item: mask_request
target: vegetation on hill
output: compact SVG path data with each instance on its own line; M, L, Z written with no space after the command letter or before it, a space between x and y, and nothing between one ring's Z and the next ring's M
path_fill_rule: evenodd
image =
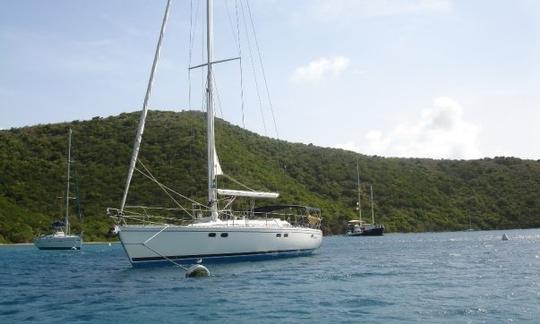
M323 210L325 232L331 234L342 233L345 221L357 217L356 161L359 160L360 176L364 192L362 203L365 215L369 216L368 184L374 184L376 221L386 226L387 230L400 232L458 230L470 228L484 229L540 227L540 161L503 157L468 161L388 158L362 155L349 151L288 142L262 137L218 119L216 124L217 146L222 167L227 174L254 189L280 192L279 203L296 203L319 207ZM66 123L34 126L0 131L0 242L28 242L35 235L46 232L52 220L62 218L62 202L59 198L65 189L65 176L68 127L73 129L74 188L78 188L82 217L78 218L74 207L72 231L84 231L86 241L105 239L112 222L105 214L106 207L119 207L139 113L126 113L118 116ZM206 144L205 115L199 112L187 111L181 113L152 111L148 117L140 157L162 183L201 202L206 200ZM128 200L130 204L170 205L170 201L155 184L136 173Z

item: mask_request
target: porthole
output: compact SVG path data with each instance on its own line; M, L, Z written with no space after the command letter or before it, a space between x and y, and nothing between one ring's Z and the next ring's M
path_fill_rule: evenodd
M288 233L286 233L282 236L287 237L288 237Z
M221 233L221 235L219 236L224 237L228 237L228 233Z
M276 234L276 237L281 237L281 234L277 233L279 234Z
M208 236L211 237L216 237L216 233L208 233Z

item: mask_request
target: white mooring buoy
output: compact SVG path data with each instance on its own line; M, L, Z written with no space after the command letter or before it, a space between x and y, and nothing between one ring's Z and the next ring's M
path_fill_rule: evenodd
M186 268L186 272L185 276L188 277L208 277L210 273L208 269L204 266L200 264L197 264L193 265L187 269Z
M184 266L178 263L149 246L143 241L142 245L149 249L163 258L168 261L185 271L185 277L190 278L204 277L208 277L210 274L209 270L201 264L203 259L196 259L197 264L195 264L187 268Z
M503 242L504 241L509 240L509 238L505 232L502 237Z

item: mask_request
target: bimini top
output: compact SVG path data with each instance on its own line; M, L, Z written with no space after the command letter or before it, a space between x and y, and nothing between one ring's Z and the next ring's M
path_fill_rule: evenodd
M293 205L270 205L268 206L264 206L258 207L254 209L254 212L259 213L267 213L272 212L278 210L282 210L288 208L303 209L307 211L308 212L314 212L319 213L322 211L318 208L310 207L311 206Z
M65 225L66 224L62 221L56 220L58 221L56 221L51 224L50 223L50 228L64 227Z

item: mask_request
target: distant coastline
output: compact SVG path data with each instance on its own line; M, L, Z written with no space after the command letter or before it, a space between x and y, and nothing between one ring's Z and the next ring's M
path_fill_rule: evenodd
M358 191L356 165L358 160L360 179L362 185L374 184L374 209L378 223L383 224L387 233L459 231L471 228L485 229L540 228L540 185L540 161L501 157L467 160L422 159L416 158L388 158L364 155L349 151L275 140L245 130L217 118L216 126L224 136L223 141L231 146L222 151L222 166L235 172L242 169L250 170L242 180L251 183L259 183L260 179L271 180L272 186L263 189L281 188L279 204L294 200L320 208L324 217L323 228L324 235L343 234L347 220L358 219L356 207ZM51 199L63 191L62 178L64 174L65 134L70 126L75 134L74 153L77 162L73 167L80 179L81 210L84 220L73 217L71 230L74 234L82 232L89 241L109 241L114 220L103 214L107 207L117 206L120 192L119 179L124 179L126 170L125 162L131 151L133 130L138 122L139 113L124 113L117 116L83 121L34 126L0 131L2 183L0 187L0 243L29 242L40 233L48 233L58 214L58 203ZM159 179L167 179L167 185L204 200L198 179L207 179L204 171L206 146L199 134L205 133L205 114L194 111L173 112L167 111L149 111L145 135L153 140L144 143L146 152L160 152L152 162L152 168L159 171ZM145 180L133 188L138 201L150 203L165 201L166 197L146 187L150 183ZM366 213L371 203L365 191L359 199ZM243 155L246 159L236 160Z
M0 248L3 247L26 246L35 245L32 243L0 243ZM111 242L105 241L97 241L95 242L84 242L84 245L92 245L109 244L107 243L116 244L120 244L120 242L118 241L109 241Z

